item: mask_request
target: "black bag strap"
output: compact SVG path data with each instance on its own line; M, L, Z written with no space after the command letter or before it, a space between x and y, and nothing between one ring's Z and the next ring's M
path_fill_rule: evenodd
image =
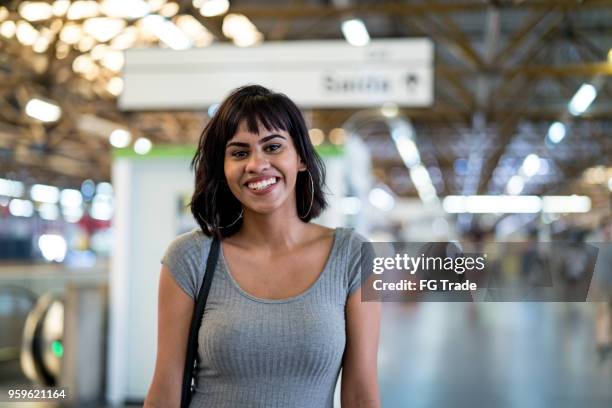
M189 332L183 377L180 408L188 408L192 395L192 384L197 364L197 356L198 334L207 299L210 289L219 254L220 246L219 240L215 237L212 242L207 261L206 268L203 280L194 309Z

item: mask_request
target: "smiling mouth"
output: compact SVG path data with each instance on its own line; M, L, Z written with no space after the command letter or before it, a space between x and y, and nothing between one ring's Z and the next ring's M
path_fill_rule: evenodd
M271 177L257 182L247 183L246 186L250 189L254 191L259 191L263 190L272 185L276 184L279 180L275 177Z

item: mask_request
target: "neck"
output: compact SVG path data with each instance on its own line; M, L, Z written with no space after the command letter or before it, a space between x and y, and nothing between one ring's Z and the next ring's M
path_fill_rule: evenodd
M247 242L251 244L255 243L260 247L264 247L277 252L291 249L300 243L301 239L309 226L309 224L302 221L297 215L295 208L280 208L272 214L262 214L251 211L247 209L244 210L243 221L240 231L236 233L236 237L245 243Z

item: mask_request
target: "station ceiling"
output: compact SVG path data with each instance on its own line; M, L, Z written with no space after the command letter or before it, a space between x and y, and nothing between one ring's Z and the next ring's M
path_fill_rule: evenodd
M341 22L348 17L363 19L372 39L385 38L430 37L435 43L435 103L431 108L400 109L400 114L414 124L423 163L428 168L438 194L498 194L504 192L509 179L518 172L526 156L534 152L546 162L546 170L531 179L523 192L537 194L564 194L577 191L587 169L596 166L612 167L612 23L612 0L571 0L357 1L231 1L229 12L246 15L268 41L342 39ZM124 18L120 28L113 37L83 34L89 17L69 18L66 12L36 21L26 21L21 13L22 1L7 1L0 10L0 177L48 183L63 187L77 187L85 177L100 181L110 180L111 150L106 130L113 125L128 128L135 137L146 136L155 144L195 144L208 117L205 110L194 112L120 112L116 103L121 87L121 50L127 47L157 46L160 40L144 32L140 18ZM401 196L416 196L416 191L386 127L375 123L361 129L360 135L372 152L376 177ZM229 41L222 31L223 16L203 17L192 1L148 0L150 9L174 21L189 14L206 29L194 42L202 46ZM57 101L63 111L59 121L45 124L31 118L24 112L28 101L37 96ZM341 125L356 112L350 109L315 109L306 113L310 123L326 132ZM568 114L568 102L584 82L596 85L598 95L587 111L577 116ZM544 141L551 124L559 120L567 125L567 136L555 146Z

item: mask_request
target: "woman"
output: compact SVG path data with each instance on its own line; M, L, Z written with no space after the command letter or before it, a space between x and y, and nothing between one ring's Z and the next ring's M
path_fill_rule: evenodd
M323 191L324 168L311 143L300 111L290 99L260 86L248 86L235 90L222 104L203 131L193 163L197 179L190 209L201 228L175 238L163 258L159 290L158 329L158 350L154 376L144 407L178 407L189 326L213 235L221 238L221 249L198 337L199 366L190 407L332 407L336 381L342 367L341 397L342 407L379 407L376 365L379 325L379 304L360 301L359 253L364 238L347 228L330 229L308 222L326 207Z

